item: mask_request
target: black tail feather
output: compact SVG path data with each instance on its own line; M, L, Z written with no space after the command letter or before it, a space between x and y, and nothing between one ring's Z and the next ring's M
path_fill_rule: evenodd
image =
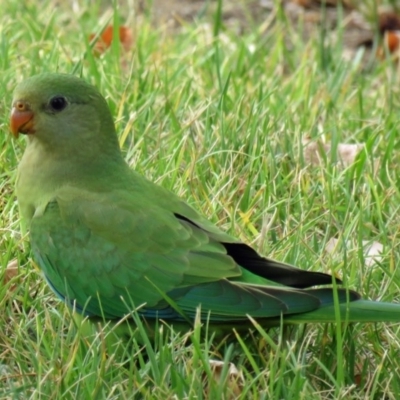
M305 288L317 285L331 284L333 280L340 284L342 282L338 279L330 275L322 273L302 270L280 262L260 256L257 252L247 245L242 243L222 243L226 249L228 254L242 267L257 275L276 282L285 285L295 288Z

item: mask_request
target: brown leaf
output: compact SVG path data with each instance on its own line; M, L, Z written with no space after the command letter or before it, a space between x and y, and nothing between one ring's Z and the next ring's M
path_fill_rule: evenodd
M227 385L229 391L229 395L228 399L234 399L240 396L243 390L244 378L242 372L238 370L236 366L232 363L229 363L229 369L225 383L221 381L221 375L225 364L223 361L213 360L209 360L210 364L211 370L213 374L213 378L218 384L222 384ZM209 398L209 387L206 390L206 398ZM206 377L203 379L206 380Z
M19 266L18 265L18 260L16 259L14 259L10 261L7 266L4 274L3 281L4 283L8 283L12 279L18 275Z
M375 241L371 242L371 241L364 240L362 242L364 259L365 261L365 265L369 267L373 267L377 263L381 262L382 258L383 249L383 245L379 242ZM327 243L325 247L325 251L332 255L333 255L337 252L337 248L342 245L341 241L335 238L331 238ZM350 243L346 242L346 247L347 251L356 251L357 249L355 243Z
M320 141L312 141L308 139L303 140L303 155L306 163L313 165L319 165L323 164L323 160L328 156L331 151L331 146ZM337 147L337 158L344 166L348 166L352 164L355 160L358 154L364 149L365 145L363 144L346 144L340 143Z
M112 25L106 27L100 36L97 40L93 48L93 52L98 55L103 54L111 45L113 40L114 30ZM125 26L119 26L119 39L122 46L125 51L128 51L132 47L133 41L133 35L131 29ZM90 43L94 39L95 35L90 33L89 38Z

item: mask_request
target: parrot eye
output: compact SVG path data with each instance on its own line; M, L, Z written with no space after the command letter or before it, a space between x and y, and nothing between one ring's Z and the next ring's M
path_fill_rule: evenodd
M62 96L56 96L52 98L49 103L50 107L53 111L58 112L62 111L66 107L68 103L66 98Z

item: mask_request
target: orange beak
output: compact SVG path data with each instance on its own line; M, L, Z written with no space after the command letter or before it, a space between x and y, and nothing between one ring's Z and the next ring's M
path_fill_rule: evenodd
M19 133L30 134L34 133L33 120L34 114L30 108L29 104L26 101L18 100L14 102L10 118L10 129L13 135L18 139Z

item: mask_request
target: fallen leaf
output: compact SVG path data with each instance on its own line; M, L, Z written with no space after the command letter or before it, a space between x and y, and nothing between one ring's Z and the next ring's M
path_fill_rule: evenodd
M320 141L312 141L307 137L303 142L303 153L306 163L313 165L319 165L323 164L323 160L328 156L331 151L331 146ZM337 158L344 166L348 166L352 164L355 160L358 154L364 149L365 145L363 144L344 144L340 143L337 147Z
M396 30L397 31L384 31L383 46L380 46L377 50L377 57L381 59L385 59L385 58L389 53L395 61L399 59L400 39L400 31Z
M372 243L368 241L363 241L364 253L365 264L371 267L376 264L381 262L382 258L383 249L383 245L380 243L376 241L372 242Z
M4 285L8 283L14 278L18 276L19 267L17 259L13 259L8 263L3 275L3 279L2 282ZM9 292L13 292L16 288L16 284L11 284L8 289Z
M93 48L93 52L98 55L103 54L111 45L113 40L114 30L113 26L107 26L101 34L97 40ZM128 51L132 47L133 41L133 37L131 29L125 26L119 26L119 39L122 46L125 51ZM90 43L95 37L95 34L90 34L89 39Z
M213 378L217 384L224 384L228 386L229 391L229 395L228 399L234 399L238 398L241 394L243 390L244 378L242 372L238 370L236 366L232 363L229 363L229 367L226 379L223 383L221 380L222 379L221 375L225 364L223 361L213 360L209 360L210 365L213 376ZM209 388L206 391L206 398L210 398L208 394ZM204 381L206 378L204 375Z
M382 60L386 58L388 54L392 56L394 60L399 60L400 42L400 16L391 10L387 12L381 12L378 16L378 30L380 34L381 38L376 51L376 57ZM359 43L359 46L363 46L371 48L374 46L374 38L372 34L366 39L365 39Z
M365 265L372 268L375 264L380 263L382 259L382 255L384 247L380 242L374 241L373 242L364 240L362 242ZM332 238L326 243L325 251L332 255L336 253L338 248L343 245L343 241L336 238ZM356 251L357 247L355 244L353 245L347 241L345 243L347 251Z
M18 275L18 268L19 270L18 264L18 260L16 259L12 259L8 264L4 273L3 280L4 283L8 283L12 279Z
M337 149L339 158L343 163L344 165L348 165L353 164L358 154L364 149L365 145L363 144L338 144L338 145Z

